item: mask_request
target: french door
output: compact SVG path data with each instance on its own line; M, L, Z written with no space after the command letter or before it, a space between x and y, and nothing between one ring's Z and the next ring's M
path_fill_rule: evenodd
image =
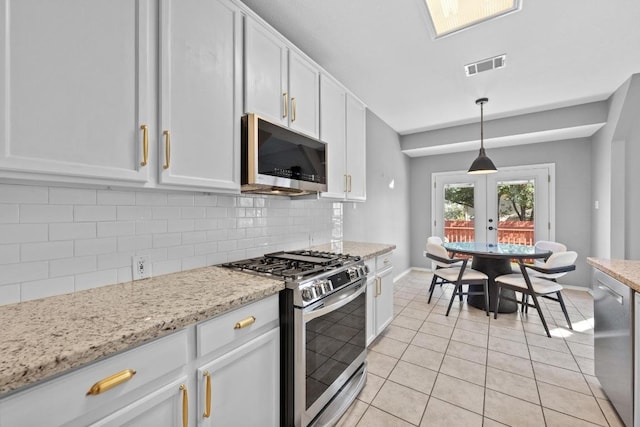
M465 172L437 173L432 174L433 187L432 200L432 234L445 237L449 241L472 241L496 243L508 243L532 245L539 240L554 240L554 164L544 164L518 167L501 168L497 173L485 175L470 175Z

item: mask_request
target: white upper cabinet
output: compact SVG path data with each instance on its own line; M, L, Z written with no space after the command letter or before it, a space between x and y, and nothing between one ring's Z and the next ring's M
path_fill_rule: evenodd
M359 101L351 95L347 95L346 106L346 155L348 182L346 199L356 201L362 201L366 200L366 107Z
M148 144L145 150L141 126L148 125L152 112L149 107L149 5L147 0L103 0L99 1L69 0L58 2L43 0L0 0L0 31L2 38L0 45L0 172L35 172L39 175L96 178L120 181L145 182L149 176Z
M337 82L322 73L321 79L320 102L320 134L321 140L327 143L327 178L328 190L320 196L351 201L366 201L366 107Z
M158 147L160 183L230 190L239 190L241 93L242 75L242 18L237 7L225 0L162 0L160 6L160 123Z
M289 51L289 100L290 106L289 119L290 127L295 130L317 138L319 137L319 86L320 72L314 65L293 51Z
M295 52L272 30L264 26L250 17L246 17L245 25L245 113L254 113L272 122L287 126L307 135L318 138L319 134L319 70L314 64Z
M346 161L346 153L345 149L346 139L346 93L343 87L326 75L322 73L321 78L320 105L320 139L327 143L327 192L322 193L322 197L344 198L347 188Z

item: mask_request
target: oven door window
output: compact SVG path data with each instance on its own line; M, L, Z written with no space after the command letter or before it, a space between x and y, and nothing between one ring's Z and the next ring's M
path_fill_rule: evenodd
M334 311L305 323L306 333L306 410L310 407L356 359L366 347L366 298L364 293L348 304Z

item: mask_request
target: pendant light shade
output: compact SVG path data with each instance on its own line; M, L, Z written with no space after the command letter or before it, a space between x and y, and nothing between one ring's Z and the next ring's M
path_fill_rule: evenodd
M481 98L476 100L476 104L480 105L481 111L481 145L478 156L473 162L468 171L468 174L484 174L493 173L497 172L497 169L491 160L486 154L483 143L483 105L488 102L488 98Z

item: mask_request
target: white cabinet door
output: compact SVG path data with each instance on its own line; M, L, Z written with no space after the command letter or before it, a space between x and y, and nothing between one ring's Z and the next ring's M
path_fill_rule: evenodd
M269 331L198 369L198 387L197 418L199 426L255 426L274 427L279 426L280 401L279 336L279 327ZM207 407L207 378L206 373L210 376L210 408ZM209 416L205 417L206 412Z
M322 197L344 198L346 190L346 167L345 163L346 121L345 111L346 93L342 86L330 78L323 74L320 81L320 136L321 140L327 143L327 184L328 192L322 193Z
M289 84L290 112L289 119L290 127L295 130L315 138L319 138L319 84L320 74L317 67L293 51L289 51Z
M380 334L391 322L393 319L393 284L392 269L388 268L377 275L377 295L374 301L376 316L375 322L376 336Z
M283 41L269 30L248 16L245 20L245 104L244 109L246 113L254 113L274 123L278 123L282 125L288 125L290 109L289 105L287 56L288 50Z
M347 94L346 107L346 156L348 180L348 186L347 199L363 201L366 200L366 110L365 106L353 97Z
M241 97L241 16L237 8L228 0L162 0L160 12L161 54L160 133L158 145L160 178L161 183L193 186L225 190L239 190L239 164Z
M44 0L0 0L0 32L3 36L0 45L0 169L17 172L31 172L70 177L104 178L109 180L143 182L149 178L149 164L144 165L143 135L140 125L149 125L151 114L149 103L149 31L150 17L148 0L98 0L94 1L74 0L55 2Z
M187 386L187 377L185 376L178 380L156 390L105 418L91 425L91 427L118 427L122 426L141 427L174 427L183 425L183 420L189 420L188 401L190 395Z

